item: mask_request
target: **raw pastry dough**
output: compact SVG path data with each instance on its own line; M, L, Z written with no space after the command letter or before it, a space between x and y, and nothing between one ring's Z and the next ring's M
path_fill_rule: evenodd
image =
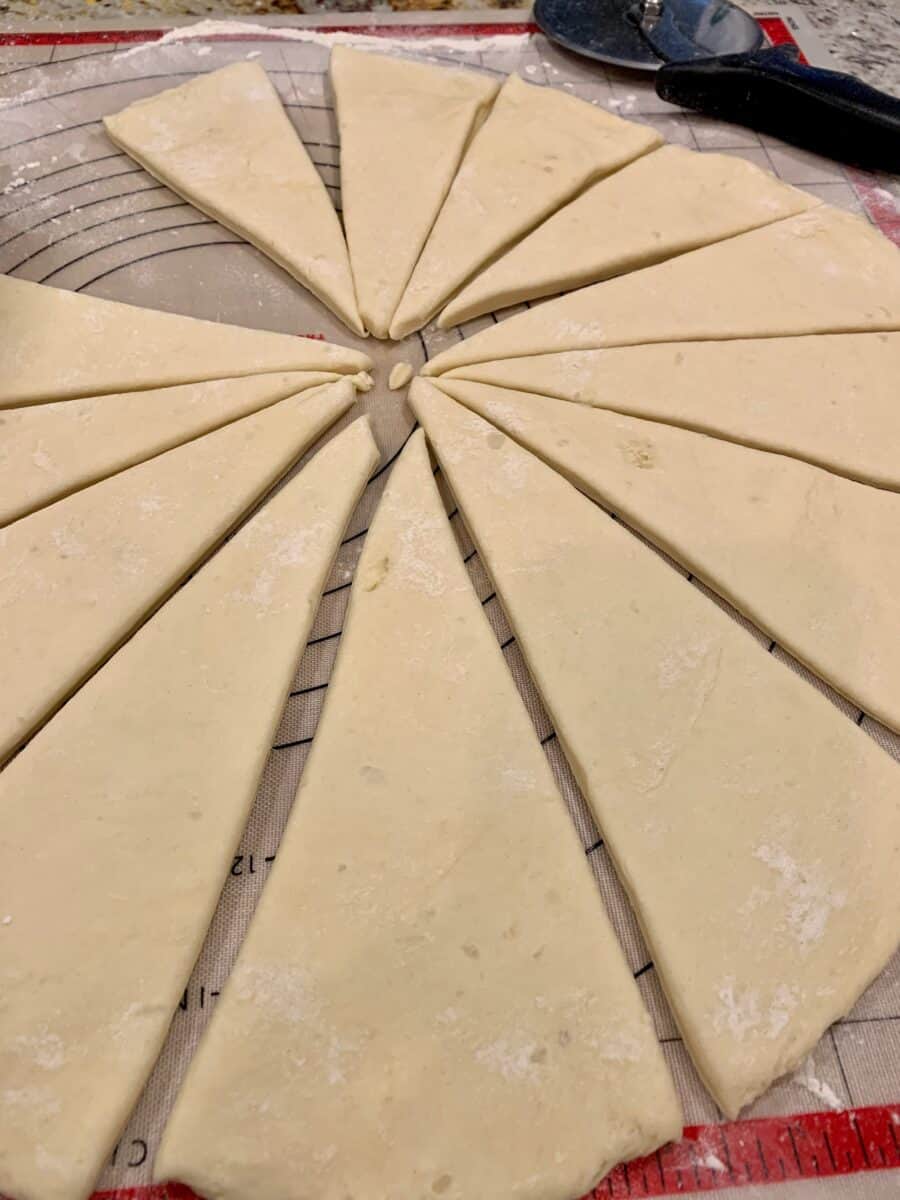
M795 673L766 653L740 626L553 470L424 381L416 381L412 399L495 584L551 717L638 914L664 988L700 1073L729 1117L802 1060L828 1025L847 1010L889 959L900 930L900 769L876 744Z
M367 371L363 371L352 377L356 390L364 394L369 392L374 388L375 384L373 376Z
M304 285L355 332L364 333L357 307L347 250L340 223L324 184L263 68L256 62L239 62L197 77L184 84L135 103L103 121L110 139L161 181L192 204L247 239Z
M680 1110L651 1025L609 924L584 855L506 666L469 582L431 476L423 436L418 433L395 468L363 549L333 680L285 836L257 913L183 1087L156 1158L155 1177L182 1180L211 1200L342 1200L346 1197L508 1197L565 1200L584 1193L619 1160L648 1151L680 1132Z
M404 362L398 362L392 368L390 372L388 385L390 390L401 390L407 386L415 373L411 364Z
M366 422L360 421L331 443L99 672L0 777L0 842L3 865L0 935L3 987L0 1030L0 1191L21 1200L79 1200L89 1193L152 1066L204 936L248 812L327 573L354 505L378 456Z
M515 358L476 364L449 372L447 378L458 377L543 394L673 424L806 460L861 481L900 490L900 405L897 398L900 375L900 332L801 336L746 340L666 343Z
M217 378L299 370L353 373L373 366L365 354L315 339L259 331L127 305L0 275L0 408L107 393L160 387Z
M649 127L625 121L575 97L552 88L529 85L513 74L504 82L490 115L472 142L424 248L390 327L391 338L400 339L425 324L474 273L574 196L581 188L658 146L662 139Z
M338 379L333 373L297 373L254 376L36 405L21 409L0 410L0 526L12 521L83 487L305 389Z
M747 161L726 155L703 154L670 144L637 160L611 177L595 183L491 265L458 294L443 311L438 322L442 329L523 301L551 295L632 271L812 208L821 202L807 193L788 186Z
M36 729L226 535L242 515L353 402L355 393L348 380L292 398L109 478L33 514L0 531L0 659L4 666L4 684L0 697L0 762Z
M363 324L375 336L386 339L392 317L451 184L472 132L482 121L498 89L498 82L488 76L426 65L337 45L331 52L330 69L339 128L342 212L358 302Z
M900 495L852 481L803 462L677 428L549 398L472 383L441 380L448 393L494 423L663 549L856 705L900 732L900 565L896 551L900 532Z
M437 356L423 368L423 374L434 375L471 363L517 356L645 343L900 329L900 252L881 234L861 218L822 205L810 211L681 256L676 259L551 300L489 328Z

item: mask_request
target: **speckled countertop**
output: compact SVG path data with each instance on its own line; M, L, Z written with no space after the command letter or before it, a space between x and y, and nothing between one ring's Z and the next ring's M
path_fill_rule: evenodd
M874 86L900 97L900 3L896 0L790 0L794 6L802 9L832 56L836 67L852 72Z
M243 17L273 14L284 16L299 12L322 13L330 10L342 12L481 9L500 8L508 10L528 7L517 0L337 0L0 0L0 30L21 26L22 22L81 22L94 19L110 20L117 18L146 21L166 17ZM838 67L851 71L875 86L900 96L900 0L790 0L790 6L801 8ZM781 6L780 0L745 0L746 7L755 12L769 11Z

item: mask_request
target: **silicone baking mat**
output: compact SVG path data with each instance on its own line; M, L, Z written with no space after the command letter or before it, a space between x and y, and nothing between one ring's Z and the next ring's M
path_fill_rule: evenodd
M33 25L0 36L0 272L136 304L267 329L319 335L366 349L377 361L377 383L338 427L365 410L372 418L384 461L353 518L304 653L247 829L227 879L207 941L176 1014L163 1053L99 1183L107 1200L186 1200L187 1188L149 1188L154 1150L179 1082L225 980L277 850L326 691L357 557L388 472L414 425L401 393L387 391L388 368L401 360L417 367L447 344L498 319L486 316L449 333L428 329L397 344L358 340L265 257L160 185L106 139L101 117L191 76L240 59L257 59L269 73L339 209L338 142L326 75L329 46L337 38L438 63L462 63L496 75L516 70L531 82L558 87L619 114L654 126L671 142L749 159L829 202L862 214L900 243L900 182L854 171L741 128L686 113L656 98L650 79L580 61L551 46L520 14L494 14L484 20L368 15L345 19L339 34L313 17L251 26L208 22L172 30L104 27L45 29ZM693 1071L632 914L608 862L606 851L559 750L499 605L448 494L448 511L479 595L536 724L678 1085L690 1128L681 1144L616 1172L596 1191L598 1196L658 1196L734 1188L734 1195L828 1195L853 1198L894 1196L900 1188L900 1008L900 955L896 957L849 1015L825 1035L801 1073L772 1087L738 1122L726 1124ZM828 63L802 19L786 7L762 16L772 41L796 40L812 62ZM898 759L900 741L815 680L757 632L763 646L806 678ZM147 867L165 873L165 861Z

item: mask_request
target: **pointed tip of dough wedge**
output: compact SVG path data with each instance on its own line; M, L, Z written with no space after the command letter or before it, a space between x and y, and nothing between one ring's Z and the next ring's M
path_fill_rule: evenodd
M471 310L464 305L458 304L455 298L442 309L436 320L438 328L445 331L458 326L464 321L482 314L477 309Z
M116 144L156 178L200 209L256 246L304 286L358 336L366 336L359 312L343 228L323 181L318 174L303 140L288 118L282 98L261 63L243 61L208 71L129 105L103 122L108 134ZM293 206L299 202L302 212L295 214Z
M351 423L341 436L351 437L368 447L372 467L374 468L380 460L381 456L372 429L371 419L368 414L364 414Z
M425 404L436 396L443 396L443 393L439 390L436 379L424 378L421 374L412 380L408 392L408 403L419 420L419 406Z
M373 370L375 363L367 353L322 340L317 337L309 337L305 335L308 340L314 341L323 348L326 359L333 358L334 362L328 362L325 368L339 374L354 375L360 372Z

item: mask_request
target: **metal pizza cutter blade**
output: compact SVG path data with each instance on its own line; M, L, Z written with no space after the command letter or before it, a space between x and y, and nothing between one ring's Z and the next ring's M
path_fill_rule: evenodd
M807 65L793 46L765 47L763 31L753 17L728 0L536 0L533 18L547 37L574 53L620 67L655 72L655 89L662 99L729 122L746 125L840 161L900 173L900 100L870 87L851 75Z
M753 18L728 0L678 0L674 3L651 0L642 5L634 0L537 0L534 10L535 21L548 37L573 52L626 68L655 71L665 63L756 51L764 41L762 29Z

